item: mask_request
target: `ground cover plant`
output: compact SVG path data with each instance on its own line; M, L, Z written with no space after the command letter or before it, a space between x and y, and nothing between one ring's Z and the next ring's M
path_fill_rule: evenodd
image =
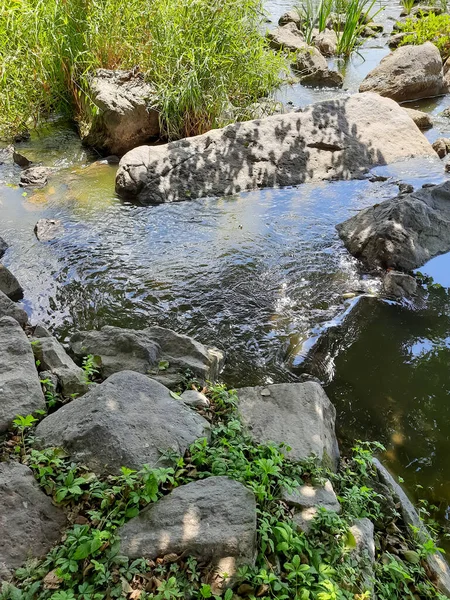
M0 600L99 600L105 598L128 598L132 600L169 600L179 598L233 598L293 600L361 600L371 597L372 587L380 600L412 598L443 598L428 579L423 559L437 548L431 539L424 544L415 544L409 537L394 508L387 508L383 497L371 485L373 478L372 453L380 446L363 443L355 445L348 459L344 459L337 474L327 471L313 459L300 463L287 461L285 447L272 444L258 445L248 436L238 416L236 394L222 385L213 385L206 390L212 407L201 412L212 422L211 440L197 440L183 457L165 454L166 466L152 469L144 466L139 472L123 467L120 476L99 478L74 462L60 449L33 449L33 421L24 417L16 421L17 435L12 437L5 448L32 469L42 489L66 510L71 523L60 544L54 547L43 561L33 560L17 570L13 583L4 583L0 592ZM207 566L199 564L194 557L170 555L153 561L142 558L132 561L120 555L116 529L146 506L178 486L199 479L223 474L241 482L254 492L257 502L258 524L258 554L255 567L240 568L237 582L233 589L213 591ZM308 535L297 530L289 508L282 499L282 488L292 489L305 482L316 484L330 478L342 505L342 514L320 510ZM355 540L349 529L354 519L368 516L375 523L377 531L377 557L374 581L369 583L363 576L365 564L354 554ZM388 544L385 535L386 527L390 532ZM19 453L14 453L14 445L19 445Z
M90 119L95 108L88 98L87 76L96 68L132 68L141 73L155 86L155 106L160 112L163 131L170 139L203 132L215 126L224 124L226 111L233 107L239 110L271 92L280 84L285 63L281 55L270 51L260 31L264 16L261 0L131 0L126 3L113 0L0 0L0 136L9 136L29 127L53 112L68 114L82 124Z
M436 15L431 13L428 15L417 19L411 18L399 23L400 30L408 33L401 41L400 45L406 45L408 44L419 45L429 41L436 45L440 52L443 59L446 60L450 55L450 15L446 14Z

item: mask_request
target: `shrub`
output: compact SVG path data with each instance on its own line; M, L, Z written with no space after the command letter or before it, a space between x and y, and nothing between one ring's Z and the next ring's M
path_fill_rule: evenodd
M429 41L436 45L440 52L443 59L447 59L450 55L450 15L446 14L439 15L429 14L428 16L417 19L408 18L404 23L400 23L401 31L410 32L402 40L400 45L406 45L408 44L419 45Z

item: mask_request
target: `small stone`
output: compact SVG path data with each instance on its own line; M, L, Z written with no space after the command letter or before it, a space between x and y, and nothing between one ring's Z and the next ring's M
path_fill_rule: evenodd
M14 151L13 155L13 159L14 163L23 168L27 168L32 164L31 161L26 158L26 157L19 153Z
M388 297L401 298L405 297L410 298L417 294L417 282L414 276L401 272L392 270L387 272L384 278L383 283L384 292Z
M17 301L23 299L23 290L15 276L7 269L4 265L0 264L0 290L13 301Z
M202 393L195 390L187 390L181 394L181 398L184 403L189 406L196 408L201 408L205 409L209 408L210 404L208 398Z
M301 27L302 21L301 17L298 12L298 11L294 9L282 15L279 20L278 23L281 27L287 24L292 22L293 23L299 28Z
M417 110L403 107L404 109L420 130L425 130L429 129L433 127L433 121L430 115L427 113Z
M299 529L305 533L309 533L313 521L318 512L319 507L337 513L341 512L341 506L337 498L331 483L328 479L323 486L314 486L306 484L292 490L293 491L282 490L282 498L287 504L295 509L294 515L293 519Z
M64 226L60 220L51 219L47 219L43 218L38 221L33 229L38 240L43 241L50 241L56 238L61 236L64 232Z
M34 338L50 338L53 336L52 335L45 326L39 323L35 326L33 333Z
M43 187L47 184L49 175L53 172L52 168L41 166L34 166L36 167L31 167L22 172L20 179L19 185L23 187Z
M414 192L414 188L411 184L405 183L400 183L398 186L399 190L399 194L409 194L413 192Z
M28 320L28 316L25 310L18 305L7 297L4 293L0 291L0 318L7 316L13 318L23 327L27 324Z
M440 158L443 158L449 153L450 149L450 139L448 138L438 138L432 145L433 148L436 152Z

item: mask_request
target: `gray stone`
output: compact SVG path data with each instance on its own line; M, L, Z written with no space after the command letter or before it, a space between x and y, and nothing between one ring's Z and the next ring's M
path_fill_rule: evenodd
M31 161L21 154L19 153L14 151L13 154L13 160L15 164L16 164L22 168L29 168L32 163Z
M292 22L293 23L294 23L299 29L302 23L302 19L297 10L293 9L293 10L289 11L281 16L278 22L279 25L282 26Z
M80 395L85 394L88 390L88 384L86 376L83 370L75 364L65 351L61 344L53 337L35 338L33 342L33 350L35 357L39 362L41 370L49 371L57 376L60 386L63 395L68 397L74 394Z
M28 467L17 462L1 462L0 467L0 529L1 533L0 554L0 579L10 577L14 571L25 563L28 558L40 558L49 552L53 544L59 540L61 534L61 530L66 523L66 519L62 510L53 506L51 500L39 487L32 472Z
M145 557L154 558L171 553L197 557L201 561L209 563L222 575L227 574L230 579L241 565L254 565L256 554L256 504L254 494L240 483L226 477L210 477L175 488L171 493L143 510L139 515L117 530L121 543L120 553L131 558Z
M121 160L116 178L116 191L121 197L136 200L144 204L156 204L212 196L223 196L254 189L295 185L311 181L360 177L367 168L377 165L386 164L411 156L435 156L433 148L400 106L388 99L369 93L355 95L337 100L329 100L312 105L299 112L277 115L254 121L241 122L191 138L155 147L143 146L128 153Z
M54 171L51 167L38 166L28 168L21 173L19 185L23 187L43 187L47 184L49 175Z
M6 432L17 414L25 416L39 409L45 409L45 402L35 364L30 342L17 321L10 317L2 317L0 321L0 434Z
M280 26L271 31L266 34L271 47L277 50L282 49L294 52L303 49L308 46L305 41L304 37L294 22L290 22L285 25Z
M433 121L431 115L422 111L408 108L404 107L404 109L408 115L421 130L425 130L429 129L433 127Z
M153 106L156 101L155 92L152 86L144 81L142 74L131 71L99 69L90 80L90 99L99 109L89 129L82 138L86 144L96 147L103 152L120 156L133 148L159 136L160 132L158 111Z
M375 579L374 574L375 553L374 526L372 522L367 518L361 518L356 520L350 530L356 542L356 547L352 550L358 562L361 574L361 583L362 587L361 592L369 591L372 597Z
M442 60L438 49L430 42L420 45L408 45L398 48L394 52L383 58L379 65L368 74L361 84L359 90L361 92L367 92L371 91L400 102L431 97L446 93L447 87L444 81Z
M449 153L450 149L450 139L448 138L438 138L432 145L433 148L440 158L443 158Z
M314 486L306 484L299 487L290 492L286 490L282 490L282 499L290 506L294 508L294 513L293 520L299 529L305 533L309 533L313 520L318 512L318 508L323 508L329 511L333 511L337 513L341 512L341 507L331 483L328 479L323 486Z
M410 13L410 17L425 17L431 14L438 15L442 14L443 10L440 6L416 6L411 9Z
M5 240L3 240L0 236L0 258L2 258L8 248L8 245Z
M383 280L384 293L389 297L398 298L411 298L417 294L417 282L414 276L397 271L391 270L386 273L386 274Z
M327 57L335 55L337 50L337 35L335 31L326 29L322 32L320 32L316 35L314 39L314 43L315 47L319 50L322 55Z
M15 150L13 145L9 145L5 147L0 149L0 165L10 165L14 164L13 156Z
M202 393L196 390L187 390L181 394L181 398L184 403L189 406L196 408L200 408L205 409L209 408L210 403L207 397Z
M36 436L40 447L55 446L64 448L75 461L86 465L98 474L119 474L122 466L139 470L145 463L154 467L165 463L161 459L161 452L172 450L181 456L192 442L199 438L209 436L209 424L205 419L171 396L168 389L156 381L136 372L123 371L113 375L80 398L75 399L41 421L36 430Z
M53 336L52 335L46 327L40 323L38 323L35 327L33 332L33 336L36 338L50 338Z
M34 228L34 232L38 240L43 241L50 241L56 238L61 236L64 232L64 226L60 220L41 218L36 224Z
M56 392L59 387L59 382L57 376L53 373L49 371L42 371L39 373L41 384L45 387L45 391L49 391ZM42 381L47 381L48 383L43 384Z
M335 409L320 385L314 382L278 384L263 387L254 387L242 388L237 391L239 400L239 412L243 421L256 441L262 443L273 442L287 444L291 449L286 455L293 460L303 460L314 455L327 466L336 470L339 458L339 451L335 431Z
M140 330L124 329L105 325L100 331L78 332L71 338L70 343L74 355L80 359L87 354L92 354L99 358L101 372L103 377L107 377L113 373L127 369L150 375L165 385L174 386L181 381L185 371L189 370L195 375L205 380L213 381L217 379L223 364L224 358L222 352L214 348L207 347L190 337L178 334L171 330L155 326Z
M399 47L399 46L402 41L409 33L407 32L400 32L395 34L394 34L390 37L388 41L388 45L391 49Z
M379 478L391 491L394 497L398 500L402 517L410 534L413 535L410 525L415 528L415 539L422 543L428 541L431 537L425 525L419 516L414 506L401 487L395 480L389 472L381 463L377 458L373 462L376 468ZM434 576L437 586L442 593L450 598L450 569L448 564L443 555L439 551L435 553L426 557L426 561L431 572Z
M305 44L303 48L298 50L295 56L295 60L292 65L298 76L303 83L307 83L332 87L340 87L343 83L343 76L337 71L328 69L328 65L326 60L322 55L317 48Z
M23 290L15 276L7 269L4 265L0 264L0 291L2 292L12 300L15 301L19 300L23 298Z
M419 189L410 194L398 196L362 210L354 216L337 226L338 233L350 253L362 261L370 268L396 269L402 271L411 271L421 266L433 257L450 251L450 180L440 185Z
M28 316L25 310L20 306L8 298L4 293L0 291L0 318L7 316L11 317L17 321L23 328L28 321Z

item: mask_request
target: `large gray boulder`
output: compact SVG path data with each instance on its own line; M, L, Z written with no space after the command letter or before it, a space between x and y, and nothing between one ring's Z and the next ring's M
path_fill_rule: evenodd
M430 42L420 45L408 45L400 47L383 59L378 66L369 73L360 85L359 92L365 92L371 91L400 102L436 96L447 92L447 86L444 81L442 60L438 49Z
M260 443L274 442L279 444L284 443L292 449L286 455L293 460L301 461L314 455L327 466L336 470L338 464L339 452L335 431L335 421L336 411L321 386L314 382L306 382L242 388L237 390L239 401L238 409L243 421L256 441Z
M8 268L1 264L0 265L0 291L2 292L12 300L15 301L19 300L23 298L23 290L15 276L10 272Z
M147 142L153 138L157 138L160 134L159 115L153 106L156 102L154 88L144 81L142 74L131 71L99 69L90 80L90 99L98 109L89 130L83 137L83 141L105 153L121 155L135 147Z
M411 156L436 156L430 144L399 105L391 100L369 93L313 104L302 111L268 117L264 119L233 124L223 129L211 131L203 135L155 147L143 146L132 150L121 159L116 179L116 191L122 197L137 200L146 204L178 201L209 196L222 196L259 188L295 185L306 182L327 179L349 179L360 176L368 167L390 163Z
M205 419L171 396L168 389L156 381L136 372L123 371L113 375L80 398L75 399L41 421L36 430L36 437L40 447L56 446L64 448L75 461L86 465L98 474L119 474L122 466L139 470L146 463L153 467L161 464L161 452L172 450L181 455L198 438L209 436L209 424Z
M43 410L46 406L39 379L30 342L18 322L13 318L7 316L0 319L0 434L6 432L17 414L25 416L37 410Z
M226 477L211 477L204 480L196 481L177 488L154 504L150 505L117 531L121 541L120 553L131 558L145 557L153 559L171 553L195 556L201 561L208 563L230 577L234 575L237 568L244 565L253 565L256 557L256 504L254 494L240 483Z
M365 209L341 224L337 225L337 230L346 247L351 254L362 261L370 268L390 268L407 271L420 267L433 257L450 251L450 180L440 185L420 189L406 195L400 195Z
M20 306L8 298L4 293L0 291L0 318L7 316L14 318L23 328L28 321L28 316L25 310Z
M99 359L101 372L104 378L116 372L127 369L150 375L165 385L172 387L181 381L184 373L188 370L201 379L212 381L216 380L222 368L224 359L223 353L218 349L205 346L191 337L179 334L169 329L154 326L141 330L135 330L106 326L99 331L78 332L71 338L70 343L74 355L80 359L87 354L95 355Z
M57 508L52 504L51 500L39 487L32 472L28 467L17 462L1 462L0 467L0 529L1 533L0 554L0 579L10 577L15 569L19 568L30 558L40 558L49 552L53 544L59 540L62 527L67 523L63 511Z
M56 375L63 395L70 396L74 394L81 395L88 391L88 384L86 376L83 370L75 364L65 351L61 344L53 337L46 336L41 338L34 338L33 343L33 350L36 360L39 360L40 369L44 371L48 371Z

